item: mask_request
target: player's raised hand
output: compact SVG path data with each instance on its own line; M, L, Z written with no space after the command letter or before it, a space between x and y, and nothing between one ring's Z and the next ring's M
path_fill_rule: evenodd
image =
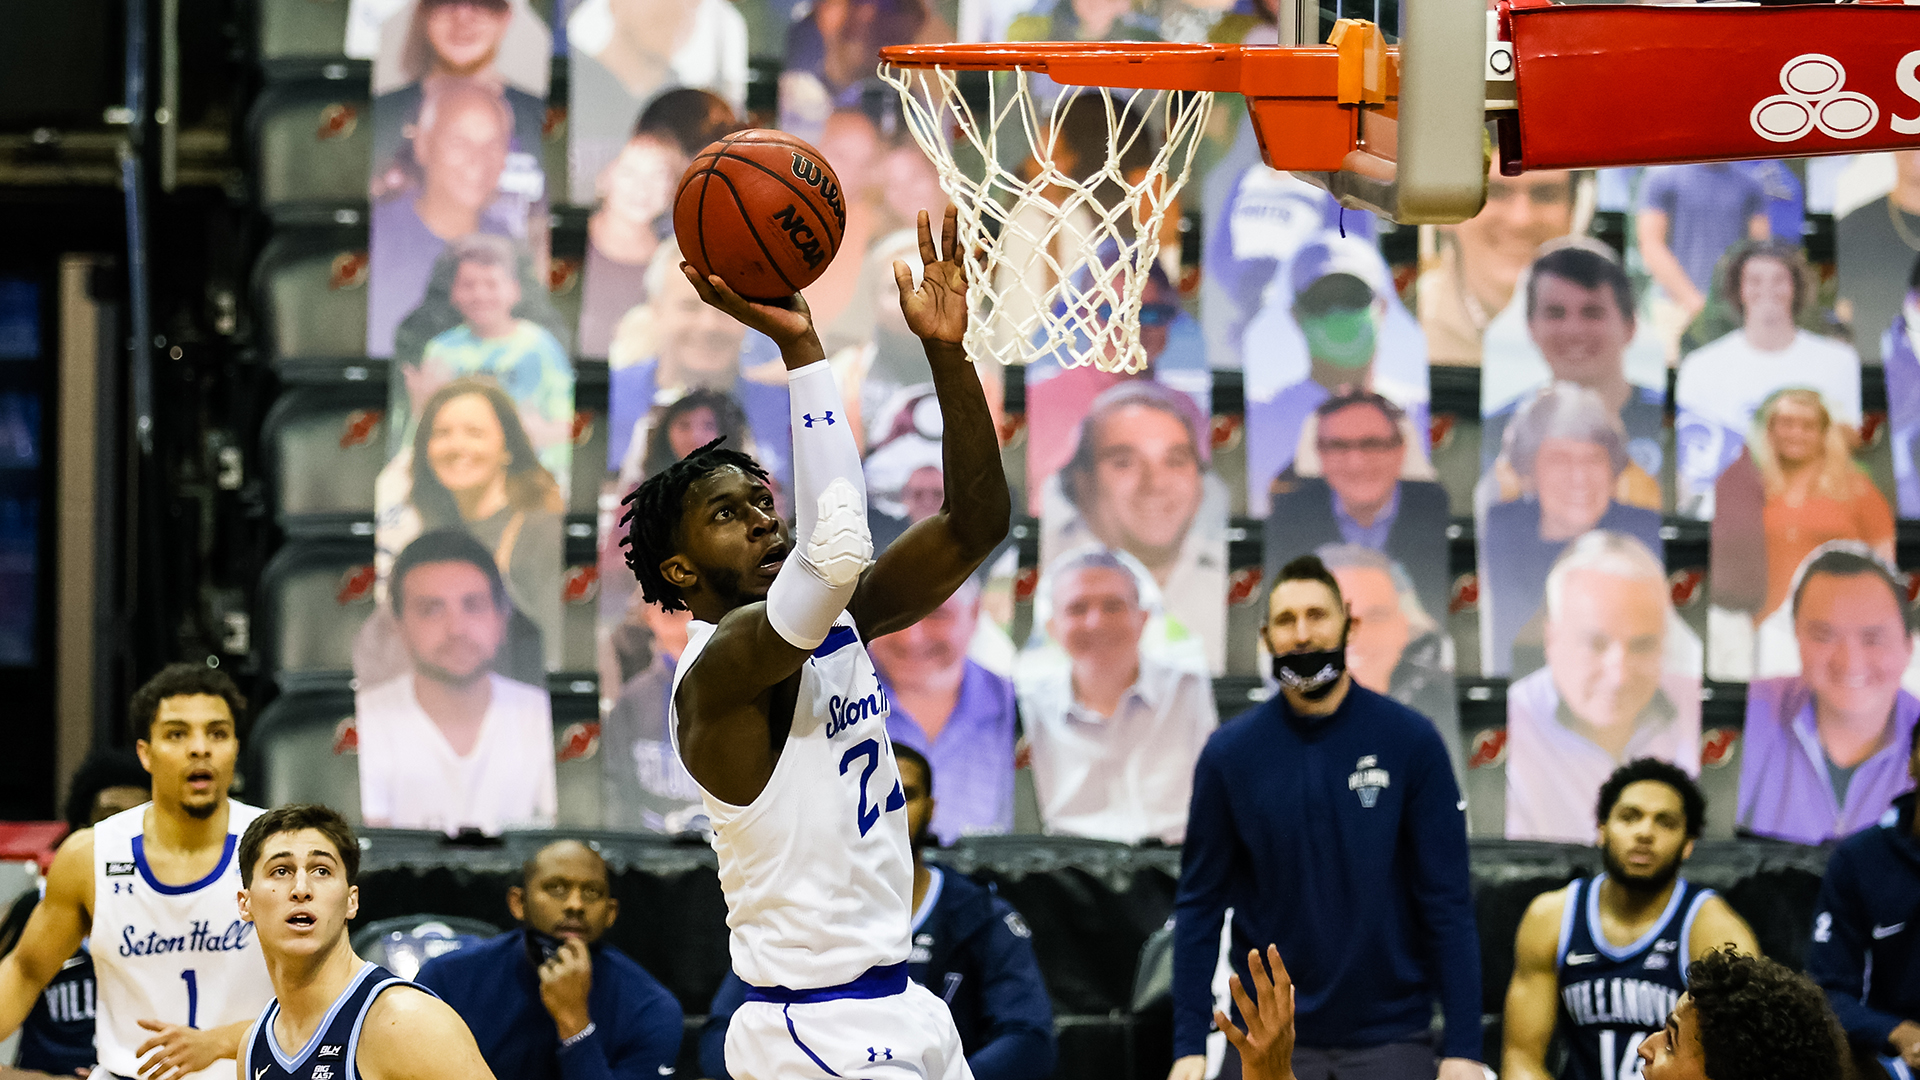
M923 209L918 216L919 253L924 269L919 287L914 285L911 269L904 261L895 260L893 270L899 291L902 311L909 328L921 339L959 345L967 328L967 282L963 260L968 256L961 246L958 234L957 208L949 204L944 215L940 248L936 248L932 237L929 213Z
M1230 976L1229 984L1234 1003L1248 1027L1244 1033L1222 1012L1215 1010L1215 1023L1240 1055L1243 1080L1293 1080L1291 1058L1295 1039L1293 986L1276 947L1270 944L1267 951L1267 962L1263 963L1258 950L1249 950L1248 964L1253 990L1252 1000L1237 974Z
M779 346L789 369L824 358L824 351L820 346L808 305L799 292L779 303L755 301L740 296L717 275L701 276L691 263L681 262L682 271L704 302L724 312L750 329L764 333Z

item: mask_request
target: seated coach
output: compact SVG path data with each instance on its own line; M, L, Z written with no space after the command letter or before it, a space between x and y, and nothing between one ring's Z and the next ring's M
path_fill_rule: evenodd
M1031 932L1015 909L991 890L956 873L929 866L920 853L931 840L930 827L935 805L932 768L923 754L897 742L894 747L906 804L914 857L912 947L908 963L908 976L947 1002L974 1080L1044 1080L1054 1075L1056 1048L1050 1000L1031 944ZM731 1016L745 1001L748 986L730 971L715 995L700 1041L701 1074L714 1080L730 1080L723 1053Z
M671 1075L681 1044L683 1015L676 998L629 956L600 940L618 915L618 902L611 897L606 864L599 854L578 841L562 840L546 845L523 866L523 883L507 890L508 908L521 927L430 960L420 969L416 981L446 1001L468 1023L494 1076L522 1080L652 1080Z

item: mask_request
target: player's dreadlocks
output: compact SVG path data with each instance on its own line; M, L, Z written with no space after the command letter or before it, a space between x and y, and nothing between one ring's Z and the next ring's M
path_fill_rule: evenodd
M722 447L724 436L698 448L645 481L622 501L629 507L620 524L630 526L621 543L627 547L626 561L641 586L643 600L670 612L687 610L679 590L660 571L660 563L676 554L686 492L696 481L722 468L733 467L764 483L769 479L765 470L747 454Z

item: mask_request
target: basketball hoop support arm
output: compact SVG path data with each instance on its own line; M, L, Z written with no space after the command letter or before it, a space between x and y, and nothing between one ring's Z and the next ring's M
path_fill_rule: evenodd
M1500 0L1496 36L1511 48L1511 101L1486 101L1495 124L1502 172L1831 155L1920 148L1920 7L1878 0L1781 6L1553 4L1543 0Z

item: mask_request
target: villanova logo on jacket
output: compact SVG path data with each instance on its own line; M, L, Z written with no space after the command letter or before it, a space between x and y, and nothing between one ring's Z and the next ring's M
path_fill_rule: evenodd
M1365 755L1358 759L1355 770L1348 778L1348 788L1357 794L1362 807L1370 809L1376 806L1380 792L1391 786L1388 770L1378 767L1377 755Z

